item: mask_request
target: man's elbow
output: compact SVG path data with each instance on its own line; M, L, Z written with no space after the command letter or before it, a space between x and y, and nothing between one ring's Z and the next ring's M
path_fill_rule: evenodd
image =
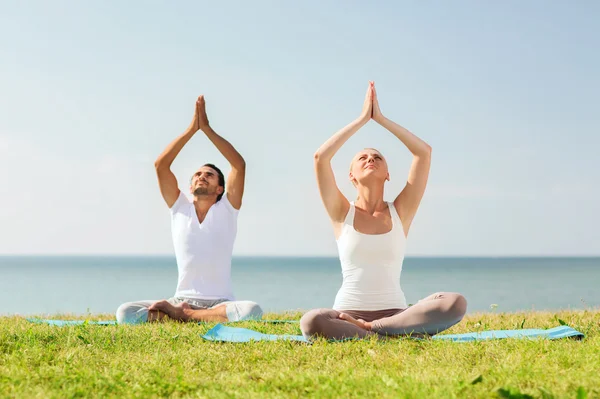
M244 158L240 157L240 159L236 161L234 165L232 165L232 167L240 171L245 171L246 169L246 160L245 162Z
M171 166L161 157L159 157L159 158L155 160L154 165L155 169L158 170L162 170L166 168L168 169Z

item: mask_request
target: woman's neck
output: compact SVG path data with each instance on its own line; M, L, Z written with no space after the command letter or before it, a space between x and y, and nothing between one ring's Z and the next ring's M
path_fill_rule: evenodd
M383 186L375 188L376 187L358 186L358 195L354 205L360 208L371 214L381 210L384 208L385 202L383 196L384 193Z

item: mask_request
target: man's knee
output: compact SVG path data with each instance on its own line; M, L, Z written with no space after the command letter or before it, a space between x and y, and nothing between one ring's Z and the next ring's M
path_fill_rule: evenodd
M118 324L135 324L142 323L147 321L148 309L144 307L137 305L133 302L128 302L120 305L116 312L116 318Z
M257 303L250 301L235 301L224 304L226 305L226 314L229 321L255 320L262 319L263 311Z

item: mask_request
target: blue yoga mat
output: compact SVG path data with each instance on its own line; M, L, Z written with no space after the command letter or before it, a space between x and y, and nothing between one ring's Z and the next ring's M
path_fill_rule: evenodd
M33 323L42 324L46 324L56 326L67 326L88 324L93 325L115 325L118 323L114 320L93 321L81 320L58 320L46 319L28 318L27 320Z
M301 335L288 335L265 334L252 330L243 328L226 326L219 323L205 334L201 337L209 341L230 342L239 342L262 341L288 340L292 341L309 342Z
M462 334L436 335L431 339L446 340L461 342L477 341L497 339L514 338L536 338L557 339L573 337L580 339L584 338L584 334L568 326L561 326L545 330L541 329L504 330L495 330Z
M433 340L445 340L459 342L479 341L496 339L515 338L536 338L557 339L571 337L583 338L584 334L567 326L561 326L547 330L537 329L509 330L497 330L462 334L442 335L437 335L432 337ZM225 326L221 324L218 324L201 337L207 340L222 342L239 342L262 341L288 340L304 342L309 342L301 335L287 335L265 334L255 331L249 329Z

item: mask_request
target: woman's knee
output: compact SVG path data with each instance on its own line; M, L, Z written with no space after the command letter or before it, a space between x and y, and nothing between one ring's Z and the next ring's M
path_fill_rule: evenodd
M300 327L303 334L306 338L323 333L323 329L324 325L327 321L331 319L331 315L328 314L327 309L313 309L303 315L300 321Z
M467 302L466 298L462 295L458 293L445 293L446 298L445 305L445 310L449 315L451 317L460 320L463 318L466 313L467 309Z
M300 329L305 338L318 335L326 336L330 333L332 333L331 328L331 321L338 318L339 312L332 309L327 309L324 308L320 309L314 309L304 314L300 320Z

